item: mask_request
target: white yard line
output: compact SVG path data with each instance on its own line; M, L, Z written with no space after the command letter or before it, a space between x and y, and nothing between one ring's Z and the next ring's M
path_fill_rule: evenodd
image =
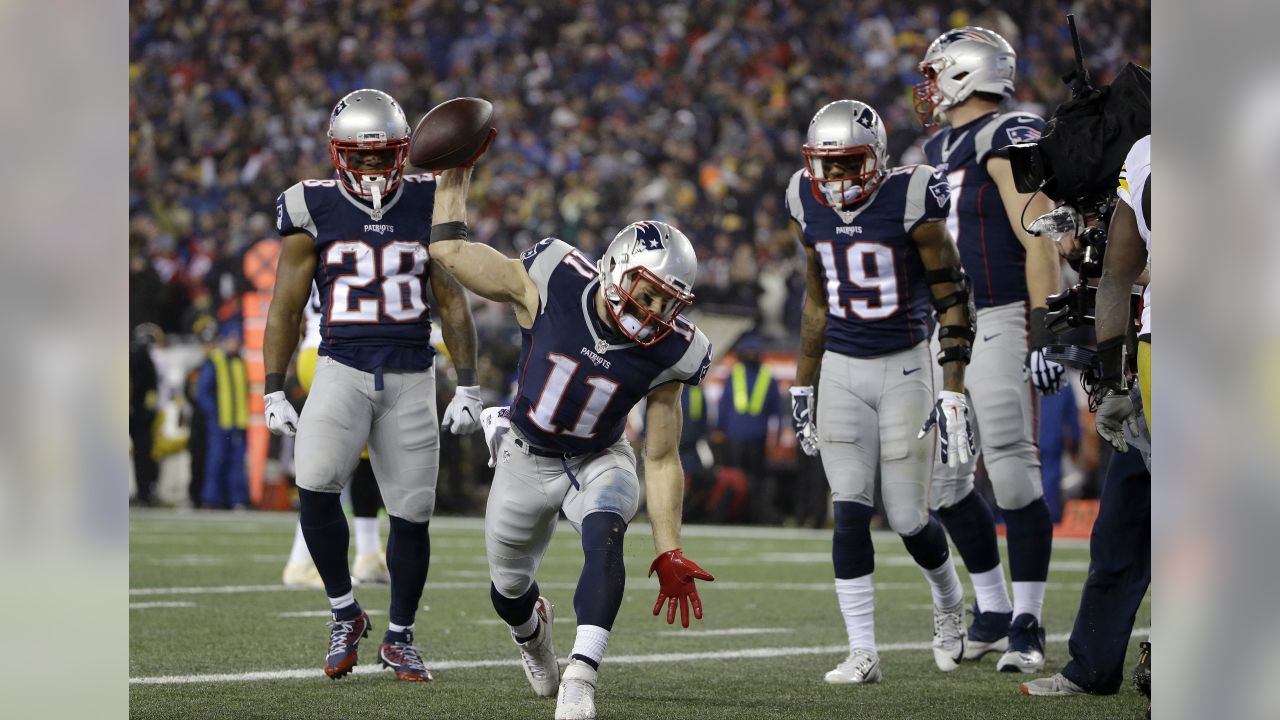
M847 645L837 645L802 647L767 647L720 651L609 656L607 660L608 664L640 664L690 662L708 660L762 659L793 656L816 655L838 655L847 652ZM294 669L222 674L154 676L130 678L129 685L161 685L207 683L249 682L280 680L322 678L324 672L315 668ZM428 667L438 671L510 666L515 667L521 665L518 659L505 658L490 660L446 661L428 661ZM881 653L889 652L927 650L932 646L929 642L881 644L877 649ZM358 675L384 672L379 666L356 666L353 672ZM1068 634L1056 634L1048 637L1047 642L1060 643L1067 641ZM1149 628L1136 628L1133 637L1145 637L1149 635Z
M197 606L194 602L184 601L164 601L160 602L151 602L129 603L129 610L159 609L157 608L189 608Z
M692 638L753 635L780 634L794 632L788 628L726 628L724 629L702 630L679 630L657 631L656 634L660 636L667 636Z
M293 587L278 585L238 585L130 588L129 596L209 595L299 591L316 592L315 588ZM705 585L704 594L727 590L795 591L828 592L835 590L833 581L808 583L716 581ZM445 581L427 583L427 591L460 590L487 590L490 585L486 582ZM913 582L875 582L875 589L879 591L928 591L923 581ZM576 589L576 582L562 581L539 582L543 589L568 590ZM1078 583L1048 582L1049 589L1078 589ZM658 589L655 583L651 588L647 586L632 589L647 592Z
M318 611L306 611L286 612L278 613L277 617L284 618L320 618L329 619L333 617L331 611L320 610ZM386 615L386 611L371 609L366 609L367 615L374 616Z

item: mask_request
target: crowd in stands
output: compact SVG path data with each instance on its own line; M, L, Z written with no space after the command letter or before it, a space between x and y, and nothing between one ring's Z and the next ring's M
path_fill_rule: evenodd
M888 124L892 157L912 161L924 132L912 114L909 87L920 80L915 67L931 39L947 27L982 23L1003 32L1019 52L1018 107L1046 114L1067 95L1058 76L1070 67L1072 52L1063 17L1069 10L1078 13L1089 64L1102 83L1128 59L1149 64L1149 3L1108 0L974 3L983 12L943 11L939 2L895 3L879 0L666 3L597 1L375 2L368 0L142 1L130 5L130 185L132 318L156 322L168 333L190 333L194 319L235 299L239 254L248 243L273 234L275 196L299 179L331 175L325 135L330 108L343 94L361 87L379 87L400 100L413 122L440 101L469 94L494 101L501 133L473 182L473 233L509 253L554 234L592 254L628 221L647 216L675 223L697 243L700 257L698 301L763 313L765 334L776 337L799 310L799 265L782 202L786 180L800 165L804 129L818 106L848 96L873 103Z

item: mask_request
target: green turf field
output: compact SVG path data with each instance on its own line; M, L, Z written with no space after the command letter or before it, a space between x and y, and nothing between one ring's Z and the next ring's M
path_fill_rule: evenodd
M357 587L356 596L373 617L374 631L361 647L361 663L352 676L332 682L320 672L327 646L326 603L320 591L286 590L278 583L293 534L294 515L135 511L131 516L130 717L169 720L177 718L536 718L552 719L555 700L534 697L518 665L518 654L490 607L480 520L437 518L432 529L433 559L416 634L435 683L402 683L374 664L390 595L385 587ZM1021 676L995 673L995 655L946 675L936 671L927 645L931 637L930 593L895 535L877 532L876 616L884 679L879 686L826 686L821 677L845 656L845 634L832 586L829 531L728 527L688 527L684 535L685 552L719 578L700 586L706 616L683 632L650 615L658 583L644 576L653 553L647 526L637 523L627 535L628 588L600 676L597 705L602 720L633 718L859 718L863 719L1140 718L1147 704L1127 683L1118 696L1094 698L1030 698L1016 692ZM1061 667L1089 555L1085 543L1057 544L1045 610L1050 670ZM573 641L573 588L582 563L575 533L562 524L539 574L540 587L556 606L556 647L564 658ZM1150 607L1145 603L1136 622L1143 635L1150 622Z

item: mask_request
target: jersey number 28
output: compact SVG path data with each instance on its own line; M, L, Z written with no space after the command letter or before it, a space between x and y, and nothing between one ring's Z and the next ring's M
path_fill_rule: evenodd
M383 247L379 256L368 243L360 241L342 241L331 243L324 255L325 265L346 266L348 256L353 258L355 272L335 275L332 283L329 321L341 323L378 323L383 313L398 323L417 320L427 309L422 290L422 275L428 259L427 250L420 243L392 242ZM350 295L353 289L365 287L382 277L380 297L363 297L352 304Z

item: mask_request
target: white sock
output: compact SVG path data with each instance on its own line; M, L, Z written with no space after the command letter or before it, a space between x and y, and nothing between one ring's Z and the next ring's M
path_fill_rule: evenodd
M354 522L356 541L356 553L358 557L373 553L381 553L382 549L380 540L378 536L378 518L355 517Z
M974 588L979 612L1007 613L1012 611L1013 607L1010 600L1001 564L997 564L993 569L980 573L971 573L970 577Z
M528 638L535 634L537 630L539 621L539 617L536 611L536 603L529 619L518 625L509 626L514 638Z
M570 655L576 655L590 659L598 667L602 661L608 642L610 631L598 626L590 625L578 625L574 645Z
M349 606L355 602L354 591L350 591L342 596L328 598L332 610L337 610Z
M1046 588L1046 581L1016 581L1012 583L1014 600L1013 607L1014 617L1023 614L1031 614L1039 622L1043 607Z
M306 562L310 563L312 559L303 534L300 522L296 526L295 531L295 535L288 562L291 564L301 562Z
M848 579L835 579L836 590L841 611L846 625L850 650L860 648L875 649L874 616L874 592L872 575L870 574L858 578Z
M953 559L949 554L946 561L938 567L932 570L919 567L930 586L935 607L942 608L951 608L963 603L964 597L963 589L958 576Z
M392 632L402 633L407 632L412 632L415 626L413 624L406 626L399 625L389 622L388 625L388 630Z

